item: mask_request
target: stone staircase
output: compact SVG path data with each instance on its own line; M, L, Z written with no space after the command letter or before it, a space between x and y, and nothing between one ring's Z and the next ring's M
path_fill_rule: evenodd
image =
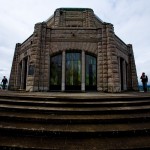
M133 97L97 98L86 98L55 97L51 97L17 96L4 96L0 95L0 149L5 150L25 150L27 149L40 150L93 150L114 149L112 150L121 149L127 149L131 150L144 149L150 149L150 97Z

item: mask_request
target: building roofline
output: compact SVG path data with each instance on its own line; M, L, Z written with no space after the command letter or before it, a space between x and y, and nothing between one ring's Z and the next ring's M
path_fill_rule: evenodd
M105 23L95 14L94 14L97 20L103 23Z
M117 39L121 41L121 42L127 46L127 44L122 40L115 34L114 34Z
M61 7L63 8L58 8L55 10L60 10L73 11L80 11L91 10L94 11L90 8L78 8L74 7L76 8L70 7L63 7L65 8Z
M45 22L47 22L51 20L54 16L54 14L50 16Z
M34 35L32 33L26 40L21 43L21 45L22 45Z

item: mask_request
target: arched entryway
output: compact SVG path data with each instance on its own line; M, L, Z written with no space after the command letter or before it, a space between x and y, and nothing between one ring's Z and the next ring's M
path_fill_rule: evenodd
M50 90L70 91L80 91L97 90L97 57L91 54L80 51L73 50L69 51L63 51L62 53L56 54L50 57Z

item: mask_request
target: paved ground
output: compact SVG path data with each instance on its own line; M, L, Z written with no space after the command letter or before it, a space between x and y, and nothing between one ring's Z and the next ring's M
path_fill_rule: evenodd
M126 97L150 97L150 92L145 92L147 93L140 91L142 92L130 92L114 93L110 93L94 92L79 92L75 93L71 92L33 92L17 91L12 91L4 90L0 90L0 96L21 96L38 97L66 97L70 98L68 97L77 98L102 98L106 97L105 98Z

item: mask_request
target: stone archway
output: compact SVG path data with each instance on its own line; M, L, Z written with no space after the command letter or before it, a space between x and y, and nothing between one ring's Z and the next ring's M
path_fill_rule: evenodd
M70 91L74 91L97 90L97 61L96 56L93 55L88 53L85 53L85 51L73 50L68 50L66 51L61 52L63 53L58 53L54 55L50 56L50 90Z

